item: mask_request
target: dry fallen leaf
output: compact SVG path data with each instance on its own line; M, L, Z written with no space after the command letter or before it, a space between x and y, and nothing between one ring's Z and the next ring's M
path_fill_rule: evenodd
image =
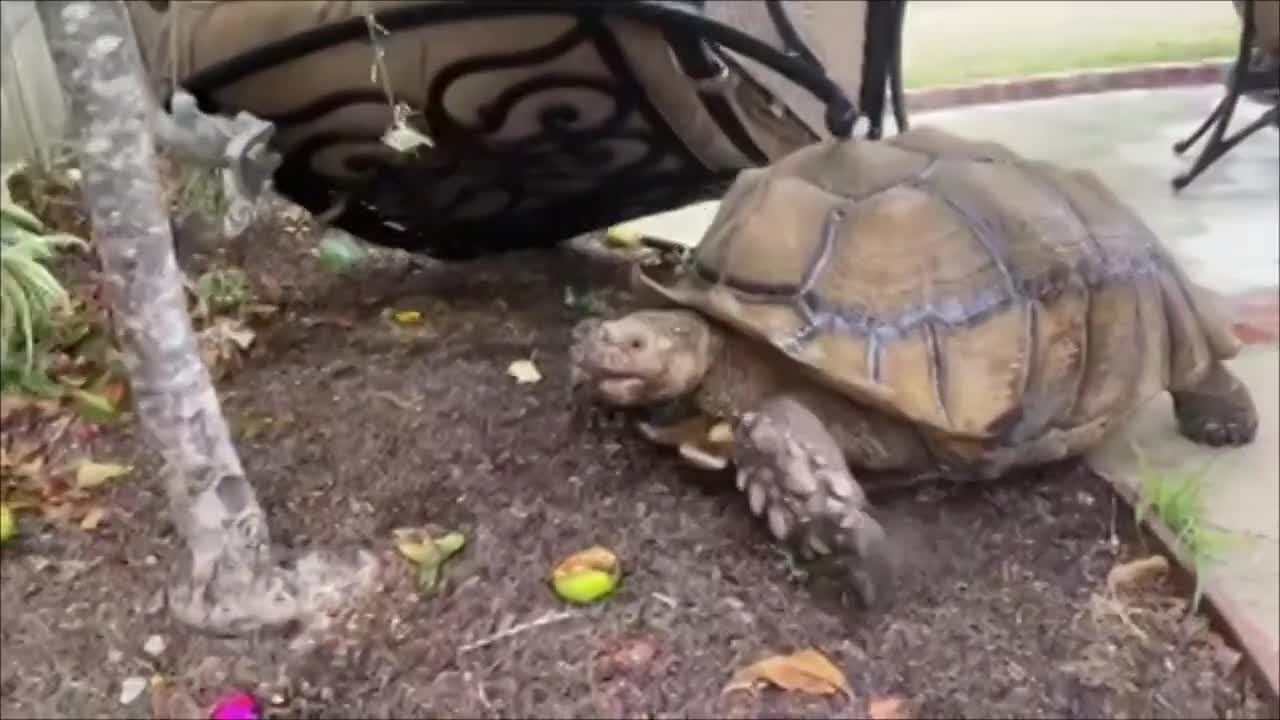
M106 510L101 507L93 507L88 510L82 518L80 522L80 528L87 531L95 530L106 516Z
M868 715L871 720L912 720L906 700L900 697L891 696L871 700L868 705Z
M1112 568L1107 577L1106 582L1107 591L1113 595L1120 587L1132 586L1145 580L1166 575L1169 570L1168 559L1161 555L1152 556L1120 564Z
M509 366L507 371L509 375L516 379L518 384L538 383L542 377L536 366L530 360L518 360L512 362Z
M244 306L244 312L246 316L258 320L267 320L276 315L279 310L278 306L261 303L254 303Z
M227 318L220 318L197 334L197 343L200 354L207 367L216 377L220 377L227 371L239 365L240 358L252 345L257 334L238 320Z
M110 480L124 475L130 472L132 468L128 466L106 463L99 463L88 460L82 460L77 468L76 473L76 487L80 489L88 489L99 486Z
M814 649L806 649L790 655L777 655L766 658L738 671L724 688L722 694L741 689L754 691L758 683L768 683L785 690L826 696L841 691L851 698L853 693L842 671L823 655Z

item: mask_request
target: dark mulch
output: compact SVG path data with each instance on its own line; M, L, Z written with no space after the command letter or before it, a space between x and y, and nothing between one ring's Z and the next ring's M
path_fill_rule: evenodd
M285 308L265 329L248 363L220 384L221 395L278 540L290 545L359 543L387 549L392 528L429 523L462 529L471 542L447 568L447 583L434 598L418 600L406 582L394 583L367 608L369 619L344 642L298 655L276 636L230 641L197 636L170 620L157 602L166 567L181 549L169 524L155 459L128 429L104 438L98 457L140 464L133 477L112 491L108 522L92 533L23 523L24 539L4 549L0 588L0 710L4 717L125 717L148 713L148 692L128 707L116 699L123 678L161 673L176 679L201 702L234 685L279 695L278 715L317 717L860 716L870 700L900 695L916 717L1261 717L1265 710L1234 661L1199 619L1181 616L1182 601L1159 589L1126 598L1129 623L1096 599L1113 564L1148 552L1134 538L1127 511L1101 482L1078 466L1055 467L985 487L935 488L877 497L880 515L902 543L912 567L893 609L870 617L845 606L832 586L804 579L775 548L726 478L689 470L605 414L573 412L565 362L569 327L583 312L565 303L565 286L590 294L583 259L565 252L414 270L389 262L344 279L321 272L300 241L282 232L261 230L232 248L228 257L251 271L267 299ZM464 645L565 609L547 587L547 572L563 555L599 542L617 551L627 573L615 597L576 615L466 651ZM825 653L848 674L854 699L720 692L734 670L761 657L811 646ZM423 311L426 329L411 334L379 317L387 306ZM531 357L545 377L538 385L515 385L505 368ZM168 640L158 660L141 651L153 633Z

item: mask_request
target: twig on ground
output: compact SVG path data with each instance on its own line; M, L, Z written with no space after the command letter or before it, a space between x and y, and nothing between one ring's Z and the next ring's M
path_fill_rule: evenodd
M482 648L509 637L546 625L577 617L578 613L570 611L553 612L534 620L516 625L477 641L472 642L462 646L458 649L459 654Z
M1094 619L1097 620L1106 615L1112 615L1116 617L1138 637L1144 641L1148 639L1148 635L1132 620L1131 613L1134 609L1129 607L1119 600L1111 597L1107 597L1101 594L1095 593L1091 596L1090 608L1093 614Z
M651 596L670 608L674 609L678 607L678 601L671 597L662 593L652 591Z

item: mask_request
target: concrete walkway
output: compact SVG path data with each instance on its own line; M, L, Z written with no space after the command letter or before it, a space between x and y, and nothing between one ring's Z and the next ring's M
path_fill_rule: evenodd
M1207 568L1209 576L1241 611L1265 657L1260 660L1274 679L1280 644L1280 408L1280 354L1277 350L1280 296L1280 144L1275 131L1263 130L1222 160L1179 195L1173 194L1168 181L1190 161L1173 155L1170 146L1196 126L1221 95L1219 86L1111 93L922 114L913 118L914 124L934 124L966 136L996 140L1023 154L1067 165L1090 167L1139 212L1175 253L1193 279L1226 297L1239 336L1249 344L1231 366L1251 389L1262 420L1257 440L1246 448L1214 452L1186 441L1177 433L1168 396L1159 397L1129 427L1089 458L1095 468L1108 478L1136 490L1138 476L1134 445L1142 448L1152 472L1184 471L1214 461L1203 480L1206 522L1233 535L1222 557ZM695 244L713 216L716 203L705 203L633 223L641 232ZM1260 107L1242 101L1236 122L1242 125L1259 113Z

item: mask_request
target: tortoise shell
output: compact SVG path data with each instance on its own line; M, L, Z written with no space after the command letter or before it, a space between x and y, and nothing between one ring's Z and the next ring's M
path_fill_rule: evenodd
M917 128L882 142L825 142L802 149L765 168L740 173L701 242L678 270L640 272L641 282L673 303L691 308L783 352L816 379L862 403L953 436L1018 442L1052 428L1074 427L1133 406L1179 380L1204 373L1214 356L1234 355L1235 341L1207 309L1148 227L1092 175L1025 159L997 144L966 141L936 129Z

